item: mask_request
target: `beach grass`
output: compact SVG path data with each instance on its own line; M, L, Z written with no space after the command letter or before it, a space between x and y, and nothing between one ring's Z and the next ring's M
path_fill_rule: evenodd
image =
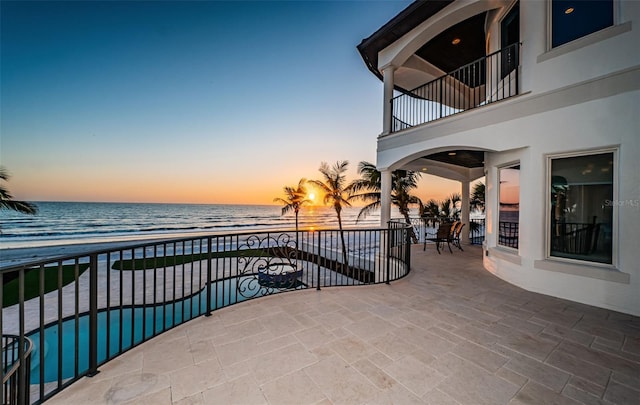
M40 268L25 269L24 278L24 301L40 296ZM19 286L17 277L3 284L3 308L5 308L18 303ZM44 268L44 292L45 294L58 289L58 266L48 266ZM61 269L62 273L62 286L69 284L75 280L75 264L63 265ZM89 268L89 263L80 263L78 266L78 276Z
M112 268L114 270L137 270L152 269L160 267L170 267L199 261L206 260L210 257L213 259L221 258L244 257L273 257L274 255L263 249L247 249L243 250L239 250L218 252L189 254L155 257L140 258L114 261Z

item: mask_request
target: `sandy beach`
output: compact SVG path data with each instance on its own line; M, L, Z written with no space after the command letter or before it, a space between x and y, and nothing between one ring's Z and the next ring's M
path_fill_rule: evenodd
M0 269L35 261L47 259L52 259L106 250L116 247L120 247L125 248L131 246L136 246L147 242L164 240L165 238L157 239L118 241L83 243L30 247L12 248L0 249Z

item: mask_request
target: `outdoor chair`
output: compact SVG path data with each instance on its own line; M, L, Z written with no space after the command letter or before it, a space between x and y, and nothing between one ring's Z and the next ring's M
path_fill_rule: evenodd
M451 245L453 239L453 235L452 230L455 229L456 223L452 224L448 223L441 223L438 228L434 238L429 236L434 234L426 232L425 236L425 240L423 250L426 250L426 242L429 241L435 242L438 254L440 254L440 247L446 243L449 250L452 254Z
M462 251L464 251L462 247L461 246L461 241L460 236L465 224L459 221L454 231L454 236L453 234L452 242L456 247Z

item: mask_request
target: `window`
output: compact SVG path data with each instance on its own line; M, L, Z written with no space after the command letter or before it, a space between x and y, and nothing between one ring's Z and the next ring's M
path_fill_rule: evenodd
M499 169L499 212L498 235L498 243L499 245L518 249L519 229L519 224L520 166L519 164L509 166L505 167Z
M602 263L612 264L612 250L614 191L614 151L609 152L565 157L550 158L550 183L549 188L550 204L549 227L549 248L550 256Z
M587 35L613 25L613 0L552 0L551 12L552 24L552 47L556 47Z

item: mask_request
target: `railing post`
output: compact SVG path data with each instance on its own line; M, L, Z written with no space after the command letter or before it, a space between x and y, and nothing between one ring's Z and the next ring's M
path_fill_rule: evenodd
M439 81L439 100L440 110L440 114L439 118L443 118L443 102L444 104L443 95L443 88L444 78L441 78Z
M18 285L19 319L18 360L20 365L18 371L18 380L17 403L21 405L30 403L30 399L26 389L29 385L26 380L27 371L24 366L25 356L25 352L24 348L25 342L25 332L24 327L25 321L24 316L25 312L24 305L24 269L20 269L18 277Z
M515 94L520 94L519 84L520 68L520 43L517 43L513 45L515 50L515 60L514 62L516 67L515 68Z
M406 250L405 251L405 255L406 273L408 274L410 270L411 258L411 242L412 244L411 237L411 229L412 225L408 225L410 226L405 228L405 246Z
M97 255L93 253L90 257L90 280L89 303L90 310L89 315L89 365L88 376L92 377L99 373L97 369L97 319L98 315L97 306L98 286Z
M320 271L321 251L321 231L319 231L318 234L318 248L316 261L317 265L316 267L317 269L317 288L316 288L319 292L320 288Z
M386 284L390 284L390 267L391 259L390 261L391 255L391 222L388 222L387 225L386 233L387 233L385 240L386 244Z
M205 316L211 316L211 290L212 286L211 279L212 273L211 269L212 261L212 238L208 236L207 241L207 247L208 251L207 260L207 267L206 272L207 270L206 285L205 284L206 291L206 307Z

